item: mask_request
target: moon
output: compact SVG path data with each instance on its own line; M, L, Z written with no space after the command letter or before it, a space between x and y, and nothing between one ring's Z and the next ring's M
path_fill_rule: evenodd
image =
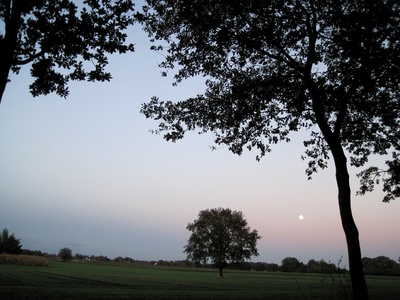
M303 215L299 215L299 219L302 220L304 219L304 216Z

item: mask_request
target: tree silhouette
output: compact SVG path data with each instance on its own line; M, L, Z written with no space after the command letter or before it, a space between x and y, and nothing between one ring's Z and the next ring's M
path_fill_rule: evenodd
M15 234L9 234L8 228L4 228L0 237L0 253L17 254L19 254L23 251L21 250L22 246L20 243L20 239L16 239Z
M61 249L60 248L58 255L57 255L61 260L62 261L68 261L72 259L73 258L72 254L72 250L66 247Z
M331 155L335 164L340 214L347 244L353 295L354 299L368 299L368 293L363 271L358 229L353 218L351 206L351 193L348 164L363 168L372 154L389 156L384 169L373 166L361 171L361 194L373 189L378 180L382 180L386 203L400 195L399 123L400 75L400 29L399 23L400 7L396 1L336 0L243 1L235 0L160 1L148 0L141 19L153 40L162 40L166 50L166 59L160 66L167 69L179 67L175 77L176 83L193 76L201 75L207 78L205 93L181 102L163 101L156 97L142 107L142 112L146 117L161 121L156 132L165 132L164 138L173 141L183 138L187 130L212 131L217 145L226 144L232 152L240 155L245 148L259 150L258 160L271 150L270 145L283 141L289 141L289 134L305 128L310 134L309 139L304 141L306 158L310 160L306 172L309 177L319 169L325 168ZM163 51L163 45L154 44L153 50Z
M188 223L187 230L192 232L184 251L188 254L188 258L198 262L204 262L211 258L219 270L220 277L223 277L223 269L228 262L237 263L242 262L246 259L250 259L253 255L258 257L258 251L256 247L257 240L261 238L258 234L256 230L251 231L242 213L237 211L233 211L229 209L218 208L200 211L198 218L192 223Z
M0 2L0 17L4 24L5 31L0 33L0 102L8 81L9 71L17 73L22 65L31 64L31 76L36 79L30 86L30 90L33 96L44 95L54 92L63 97L69 95L67 83L71 80L109 81L112 75L104 70L108 63L107 54L116 52L123 53L133 50L133 44L125 44L127 35L122 31L134 22L133 12L134 6L132 0L104 0L100 1L86 0L78 6L75 1L65 0L6 0Z

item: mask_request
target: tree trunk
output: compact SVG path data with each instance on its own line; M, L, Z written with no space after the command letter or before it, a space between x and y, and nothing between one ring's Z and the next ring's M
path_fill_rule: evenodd
M8 79L9 72L11 65L4 56L0 58L0 104L8 81ZM0 43L0 51L3 51L3 43Z
M2 53L0 57L0 104L8 81L9 70L10 71L14 57L14 53L16 49L17 45L18 33L20 25L21 19L21 2L14 1L12 7L11 7L9 3L8 12L5 17L4 21L5 23L5 32L4 36L0 40L0 52Z
M359 240L359 233L352 215L351 202L351 193L349 177L347 166L347 160L340 143L337 143L336 147L330 147L334 158L336 170L336 177L338 189L338 198L341 220L346 239L348 251L348 256L353 296L353 300L364 300L368 299L368 291L363 270L361 250Z
M221 265L219 268L219 275L222 279L223 275L223 268Z
M320 92L318 87L309 74L305 74L305 83L311 93L313 100L313 109L316 115L317 123L328 145L333 156L336 170L336 178L338 189L338 200L342 226L345 234L348 251L348 256L353 297L354 300L368 300L368 291L364 275L358 229L353 218L351 206L351 196L350 181L347 166L347 159L341 144L340 133L340 128L346 112L347 101L341 99L342 105L338 115L333 133L326 117L326 113Z

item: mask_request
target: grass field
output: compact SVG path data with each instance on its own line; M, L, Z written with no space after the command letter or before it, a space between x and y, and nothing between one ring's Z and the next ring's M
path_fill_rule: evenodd
M339 299L337 290L331 285L331 278L323 275L294 273L273 273L250 271L232 271L226 270L224 279L218 278L217 270L205 269L175 268L129 265L63 262L53 260L50 267L35 267L8 265L0 265L0 299L147 299L292 299ZM387 277L371 276L367 278L370 290L371 299L400 299L400 277Z

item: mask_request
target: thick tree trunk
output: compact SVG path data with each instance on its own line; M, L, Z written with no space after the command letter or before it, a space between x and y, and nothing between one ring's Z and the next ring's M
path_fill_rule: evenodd
M360 246L358 229L353 218L351 206L351 193L349 177L347 166L347 160L345 155L341 146L337 144L337 147L331 148L335 163L336 171L336 177L338 188L338 198L341 220L346 239L348 251L348 256L353 295L353 299L360 300L368 299L368 291L363 270L361 250Z
M21 6L23 2L17 1L13 1L12 6L9 1L6 3L7 5L5 17L5 33L0 42L0 52L2 53L0 57L0 104L8 81L8 76L11 68L14 57L14 53L16 49L17 45L18 33L20 25L21 19Z
M11 65L4 56L0 58L0 104L2 99L8 80L9 71L11 66ZM4 52L3 51L2 43L0 43L0 51Z
M219 275L222 279L223 275L223 269L220 265L219 270Z

